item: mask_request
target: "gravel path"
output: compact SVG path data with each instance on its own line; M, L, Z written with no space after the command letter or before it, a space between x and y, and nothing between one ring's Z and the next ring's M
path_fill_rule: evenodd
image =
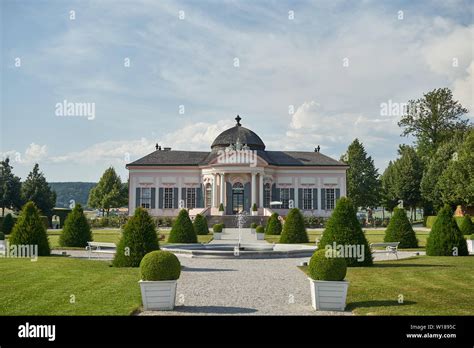
M212 259L179 257L184 268L178 281L175 310L170 312L164 311L144 311L140 315L290 315L351 315L351 312L315 312L311 306L310 289L309 282L304 273L296 268L299 263L309 258L273 259Z

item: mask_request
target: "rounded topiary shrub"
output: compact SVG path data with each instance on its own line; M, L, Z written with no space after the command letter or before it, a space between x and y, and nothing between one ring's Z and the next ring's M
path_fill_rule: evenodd
M418 242L417 238L404 209L400 208L395 208L393 215L385 232L384 242L399 242L399 248L418 248Z
M0 241L6 240L5 239L5 234L2 232L0 232Z
M426 254L430 256L457 256L464 256L468 255L467 244L453 216L452 209L448 206L444 206L439 212L427 240L426 249Z
M173 224L168 240L169 243L197 243L197 236L194 230L193 225L189 217L189 215L186 209L182 209L179 213L177 218Z
M331 249L323 249L315 252L311 258L308 267L308 273L311 279L315 280L334 281L341 281L345 278L347 270L347 266L346 262L344 258L339 256L335 250Z
M280 235L282 231L282 225L279 219L279 217L278 213L273 213L270 217L266 226L265 234L270 235Z
M206 235L210 232L209 231L207 220L205 217L200 214L197 214L194 220L193 226L195 231L196 235Z
M128 221L124 227L121 238L117 246L117 250L112 264L117 267L138 267L143 257L149 252L160 249L154 221L145 209L141 208L137 208L134 213L134 214Z
M250 225L250 228L255 229L257 228L258 224L254 222L253 221Z
M348 267L355 266L369 266L373 264L371 251L367 240L358 221L355 208L349 198L341 197L337 202L334 210L326 225L324 232L318 245L318 249L324 249L327 245L334 246L334 244L348 250L348 255L344 255ZM361 255L356 255L358 250Z
M223 225L221 224L217 224L213 225L213 232L216 233L222 233L223 227Z
M88 222L85 216L82 208L80 204L77 204L69 214L68 214L64 224L64 227L59 239L60 246L67 247L83 247L87 246L87 242L93 240L91 230Z
M1 228L1 231L5 234L9 234L12 232L15 222L12 216L12 214L8 213L3 220Z
M462 218L458 223L458 226L460 230L463 235L467 235L474 234L474 224L472 221L470 216L466 214Z
M145 281L159 281L176 280L179 278L181 271L181 267L180 263L178 259L173 253L166 251L159 250L148 253L144 256L140 264L141 279Z
M256 227L256 233L264 233L265 231L264 232L264 227L260 225Z
M17 221L10 236L9 241L10 245L38 245L38 256L46 256L50 255L50 247L45 227L40 215L40 212L34 203L30 201L24 205Z
M285 243L289 244L298 243L308 243L308 237L304 223L304 219L303 216L298 208L290 209L286 218L285 222L280 238L280 243Z

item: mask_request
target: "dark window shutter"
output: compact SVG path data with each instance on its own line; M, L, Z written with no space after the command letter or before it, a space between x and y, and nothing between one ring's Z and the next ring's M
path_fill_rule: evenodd
M295 190L294 188L290 188L290 198L289 196L290 200L293 200L293 205L294 207L296 203L295 200Z
M151 188L151 209L155 209L156 207L156 188Z
M337 201L340 197L340 190L341 189L337 188L335 190L335 195L336 203Z
M188 208L187 207L187 201L186 192L186 188L182 188L181 191L181 200L184 201L184 207Z
M280 199L280 193L279 189L276 188L276 184L274 183L272 186L272 195L271 200L274 201L279 201Z
M321 191L321 209L324 210L326 209L326 189L322 188Z
M140 188L136 188L136 201L135 208L139 207L140 205L140 196L141 190Z
M298 188L298 206L296 206L300 209L303 209L303 190L302 188Z
M159 201L158 203L159 209L163 209L164 203L164 190L163 188L159 188Z
M201 184L196 190L196 198L197 202L196 205L198 208L202 208L204 207L203 196L203 190Z
M251 206L250 208L251 202L250 203L251 192L251 185L250 183L246 183L244 186L244 208L243 206L244 211L250 211Z
M312 193L313 195L313 205L312 209L317 210L318 208L318 189L316 188L314 188Z
M174 202L173 206L175 209L179 208L178 201L178 188L173 188L173 201L174 199L173 204Z
M228 216L232 214L232 185L228 182L226 182L226 205L224 206L224 210Z

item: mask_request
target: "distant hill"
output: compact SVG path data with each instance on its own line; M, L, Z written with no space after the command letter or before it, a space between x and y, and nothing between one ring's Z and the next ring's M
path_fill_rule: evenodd
M56 193L57 197L56 202L56 207L67 208L70 206L70 200L74 200L76 203L80 203L83 207L87 207L87 203L90 190L98 183L86 182L53 182L49 184Z

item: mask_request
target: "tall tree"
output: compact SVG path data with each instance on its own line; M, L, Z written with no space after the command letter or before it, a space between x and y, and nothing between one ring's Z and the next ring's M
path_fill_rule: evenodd
M51 188L47 182L45 178L43 173L39 171L39 165L35 163L33 170L29 173L27 178L21 186L21 195L23 201L33 201L40 210L43 215L50 216L52 215L52 209L54 208L56 200L56 194Z
M421 181L423 170L423 165L414 148L406 145L401 145L399 150L400 158L395 161L394 165L395 187L395 193L397 198L403 201L404 205L411 208L416 208L421 201L420 183Z
M349 146L347 151L340 159L350 166L347 172L347 187L348 195L356 207L369 208L376 207L380 202L380 183L378 170L375 168L373 159L369 156L368 156L362 143L356 138Z
M459 204L470 206L474 204L474 129L471 129L462 144L459 146L459 150L455 152L448 163L446 170L442 174L439 179L436 186L436 190L440 192L442 202L451 206Z
M467 128L468 120L461 118L469 111L457 101L453 100L452 91L448 88L438 88L424 94L422 98L408 101L407 113L401 119L398 124L403 130L402 135L405 136L411 135L415 136L418 150L420 155L424 161L429 159L435 152L441 143L448 139L457 130Z
M126 191L126 186L122 184L120 177L118 176L113 167L109 167L103 174L97 185L91 189L89 196L88 205L93 208L101 209L108 217L111 208L117 208L127 204L128 194Z
M390 161L381 178L381 200L382 206L386 209L391 212L397 207L399 199L397 196L396 185L395 169L394 162Z
M10 164L9 158L7 158L0 162L0 206L2 209L2 216L4 216L5 208L18 210L21 209L22 202L21 199L21 183L20 178L14 175L12 171L13 168Z

